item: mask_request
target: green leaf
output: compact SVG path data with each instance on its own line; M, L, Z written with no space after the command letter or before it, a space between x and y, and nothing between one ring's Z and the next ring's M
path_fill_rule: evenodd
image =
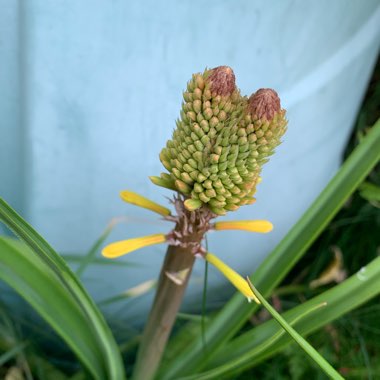
M125 261L117 260L119 261L111 260L101 257L94 257L89 264L93 265L104 266L112 266L117 267L121 269L123 269L126 267L141 267L142 265L143 264L136 263L129 261ZM74 264L82 263L83 259L80 252L76 253L61 253L61 256L66 262Z
M10 349L6 352L1 355L0 356L0 366L2 366L7 362L12 359L16 356L23 352L23 351L27 345L27 343L25 342L21 342L19 343Z
M272 316L281 326L296 342L309 356L330 378L334 379L343 380L343 378L306 340L284 320L278 312L273 308L253 285L248 278L248 282L251 289L263 305Z
M77 276L80 277L82 276L85 270L94 260L96 255L99 251L101 247L112 231L115 226L119 221L118 219L114 219L106 228L102 234L95 242L88 252L87 253L87 254L82 257L80 257L80 264L76 271Z
M376 201L380 202L380 186L378 186L369 182L366 182L362 183L359 189L361 197L369 201Z
M92 331L87 326L87 320L75 301L63 286L55 274L40 260L34 256L32 251L22 244L9 238L0 237L0 279L4 281L22 296L54 329L66 342L72 349L87 368L100 374L106 374L98 359L102 353L93 337Z
M209 371L202 373L193 375L183 378L181 376L181 380L204 380L218 378L222 378L230 375L233 371L239 370L240 360L236 359L232 361L227 358L225 365L216 366L216 368L213 368ZM254 348L256 349L249 352L251 356L261 353L271 346L277 341L286 333L284 329L280 329L262 344ZM293 320L289 321L289 325L292 326L311 313L325 305L325 304L316 305L308 310L304 311L304 313L297 315Z
M33 374L36 374L35 378L39 380L67 380L70 378L59 370L52 364L46 359L36 354L32 354L32 355L28 357L28 362L32 370ZM83 380L86 379L84 375Z
M380 159L380 120L379 120L352 153L328 185L301 218L280 243L263 262L250 279L261 289L264 296L268 296L289 272L336 214L347 199L363 180ZM162 379L169 379L176 378L180 375L190 374L200 370L215 353L220 348L235 335L257 307L246 303L245 299L240 294L236 294L224 307L213 320L206 332L207 351L209 355L204 355L201 338L197 339L184 350L178 353L176 361L164 362L159 373Z
M0 197L0 219L32 249L25 255L25 250L1 237L0 262L0 277L22 295L52 326L70 346L86 366L95 379L101 380L105 378L120 379L125 378L123 365L118 347L104 318L80 282L64 261L44 239ZM83 342L79 341L77 334L83 334ZM61 318L64 314L69 320ZM62 328L66 323L66 331Z
M301 321L297 322L297 331L304 336L308 335L368 301L380 293L380 256L355 274L340 284L302 304L284 313L283 318L289 323L293 324L294 319L324 302L328 303L324 308L320 308L304 317ZM235 374L252 367L265 359L274 355L293 341L288 335L283 336L274 343L269 346L268 342L282 330L272 319L246 332L224 346L207 366L208 370L203 374L198 374L200 380L208 374L207 379L218 378Z

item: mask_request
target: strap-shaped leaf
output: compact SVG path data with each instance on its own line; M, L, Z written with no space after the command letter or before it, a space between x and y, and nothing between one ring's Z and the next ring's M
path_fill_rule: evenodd
M95 378L105 373L102 363L99 359L101 352L86 319L84 314L73 298L62 285L57 276L26 246L9 238L0 237L0 279L4 281L22 296L52 327L66 342Z
M124 370L118 347L108 326L99 310L80 282L62 258L36 231L0 197L0 219L22 240L30 247L30 263L49 275L50 281L55 284L56 290L65 294L74 306L68 309L74 314L82 313L86 322L82 327L87 330L88 336L92 335L92 345L97 348L92 356L83 350L79 351L79 346L74 347L75 331L71 331L72 337L63 333L61 330L57 330L63 339L69 344L86 366L95 379L113 378L124 379ZM10 265L15 274L22 278L23 272L28 269L27 261L9 262L9 251L3 245L4 249L0 250L0 256L3 263L1 270L1 276L5 280L18 291L22 290L24 295L26 291L25 285L13 283L11 277L7 276L7 272L11 270ZM47 309L45 314L40 314L55 328L57 327L52 324L53 315L48 314ZM21 251L13 249L14 253L21 257ZM3 244L7 244L3 238ZM70 335L70 329L66 332Z
M292 325L298 319L296 326L297 330L303 337L317 330L380 294L380 256L343 282L306 302L283 313L283 318ZM274 320L270 320L246 332L224 346L207 366L208 370L202 374L197 374L197 380L231 378L238 373L253 367L263 360L273 356L287 345L293 342L289 335L284 334L279 335L282 330ZM322 303L326 303L326 307L318 308ZM309 313L310 309L315 311ZM302 319L297 318L303 315ZM277 339L273 339L277 335Z

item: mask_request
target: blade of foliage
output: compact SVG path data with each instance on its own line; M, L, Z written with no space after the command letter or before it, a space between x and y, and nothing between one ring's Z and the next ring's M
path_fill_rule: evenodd
M42 380L68 380L69 377L56 368L53 364L43 357L36 354L34 354L28 357L28 361L30 365L32 370L36 375L35 379ZM85 374L82 378L85 379Z
M97 346L91 330L87 327L88 323L85 316L79 308L75 301L61 284L55 274L24 245L11 239L0 237L0 278L21 295L53 328L67 343L87 368L93 372L94 378L101 379L95 372L100 374L105 373L98 358L102 353Z
M101 354L97 356L96 361L101 365L106 377L111 378L124 379L124 369L119 350L112 334L108 326L99 310L78 279L65 262L59 255L31 226L8 205L4 200L0 198L0 219L22 240L29 246L33 253L32 258L41 265L43 264L46 270L55 275L61 286L70 296L77 307L75 308L81 311L87 319L87 325L86 329L91 333ZM95 376L95 378L102 378L102 371ZM2 268L5 272L6 267Z
M24 350L24 349L27 345L27 343L26 342L22 342L20 343L19 343L10 349L6 352L1 355L0 356L0 366L2 366L11 359L12 359Z
M234 365L235 363L239 363L241 361L236 360L231 363L227 360L226 365L221 365L206 372L194 375L188 376L184 378L181 377L181 380L202 380L213 379L217 377L224 377L229 376L231 370L235 370L240 367ZM280 329L262 344L256 347L255 346L255 350L251 350L249 354L257 355L261 353L266 349L272 345L287 332L283 329ZM317 305L301 314L297 315L293 320L289 321L289 325L292 326L297 323L303 318L317 309L325 306L325 302L324 304Z
M130 267L137 267L142 265L140 264L128 261L120 261L111 260L100 257L94 257L96 258L92 258L90 263L91 265L108 266L112 266L121 268ZM77 253L61 253L61 256L66 262L75 264L80 263L82 263L83 259L83 258L78 255L82 254L79 252Z
M363 180L380 159L380 119L362 140L327 186L301 218L280 243L263 262L251 278L253 283L260 288L264 296L268 296L292 268L335 215L347 199ZM201 338L197 339L182 352L178 354L176 361L163 363L160 373L163 379L169 379L178 377L178 375L191 374L203 367L213 354L229 340L230 340L257 308L255 305L247 304L241 294L236 294L224 307L213 320L206 332L207 351L209 355L204 355Z
M92 262L95 258L96 255L113 229L116 224L116 222L111 222L106 228L102 234L95 242L88 252L82 258L81 256L81 260L80 264L76 270L76 273L78 277L82 276L85 270Z
M289 335L309 356L330 378L335 379L343 380L343 377L325 360L323 356L318 353L315 348L308 343L293 327L284 320L278 312L273 308L253 285L248 278L248 282L252 290L259 299L261 303L272 316L281 326Z
M378 186L369 182L365 182L359 187L361 197L369 201L376 201L380 202L380 186Z
M297 331L304 336L308 335L368 301L372 298L380 294L380 256L355 274L340 284L302 304L286 312L282 316L288 322L323 302L327 303L326 307L315 310L297 323ZM263 360L274 355L293 341L288 335L283 335L268 347L268 343L281 329L274 320L270 320L246 332L223 347L208 365L209 370L202 374L198 374L199 379L211 379L231 376L256 365Z

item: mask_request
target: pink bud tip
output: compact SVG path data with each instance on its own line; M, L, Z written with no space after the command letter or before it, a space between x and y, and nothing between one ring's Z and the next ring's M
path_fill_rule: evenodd
M278 96L277 92L272 89L259 89L258 91L250 96L248 103L248 110L251 115L260 118L260 119L264 117L268 120L272 120L275 114L281 110L280 98Z
M211 74L209 78L211 85L211 92L215 95L226 96L230 95L234 92L236 88L235 81L235 76L233 71L230 67L226 66L220 66L213 69Z

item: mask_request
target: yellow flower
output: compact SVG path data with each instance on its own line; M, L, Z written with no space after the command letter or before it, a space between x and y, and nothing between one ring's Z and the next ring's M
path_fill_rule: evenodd
M273 229L273 225L269 221L263 220L246 220L244 221L227 221L217 222L213 225L215 230L242 230L252 232L265 233L269 232Z
M157 244L166 243L173 244L173 230L169 235L161 234L156 234L134 238L113 243L105 247L102 251L103 256L110 258L116 258L142 248ZM214 255L203 250L200 254L204 259L219 270L249 301L253 300L258 303L259 301L248 285L246 280L224 262ZM246 220L244 221L221 221L208 224L205 233L209 229L213 229L218 231L225 230L242 230L251 232L266 233L271 231L273 227L271 223L265 220ZM126 202L144 208L148 209L161 215L166 219L172 221L177 221L178 217L172 216L170 210L138 194L128 191L122 191L120 194L122 199Z
M116 258L124 255L144 247L157 244L162 243L166 241L166 236L163 234L155 234L152 235L125 240L113 243L105 247L102 251L103 256L107 258Z
M253 300L260 305L260 302L249 286L246 280L226 264L221 260L214 255L208 252L205 256L205 260L217 268L242 294L248 298L249 302Z

